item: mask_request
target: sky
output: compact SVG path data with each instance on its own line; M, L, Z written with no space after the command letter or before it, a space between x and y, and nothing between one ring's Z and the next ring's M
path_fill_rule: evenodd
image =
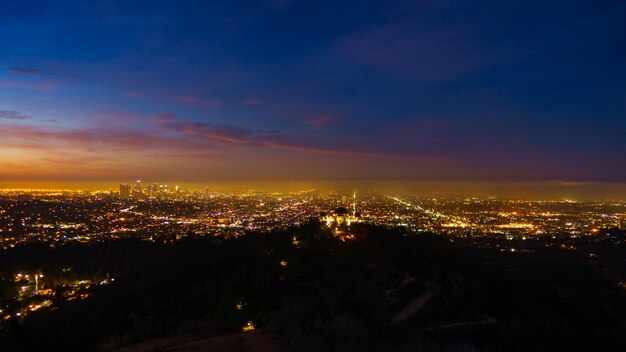
M388 179L506 181L626 182L626 1L298 1L57 1L4 2L0 14L0 182L173 180L178 181L282 179Z

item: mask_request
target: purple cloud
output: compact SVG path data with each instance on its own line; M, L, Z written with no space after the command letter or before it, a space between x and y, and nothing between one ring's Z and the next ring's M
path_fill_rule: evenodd
M162 126L167 129L182 133L187 136L200 137L204 139L208 139L220 142L235 144L248 144L253 142L250 138L256 131L241 127L228 125L214 125L198 122L186 122L173 120L175 121L154 121L157 122L162 122Z
M5 111L0 111L0 119L11 120L24 120L31 119L31 117L16 111L11 111L3 110Z
M223 102L219 101L215 101L207 100L198 96L193 95L189 95L187 96L182 96L177 99L180 102L185 104L202 106L207 107L219 107L223 106Z
M176 115L167 113L162 113L151 118L151 121L157 123L169 123L177 121L178 119Z
M307 120L305 123L311 126L312 126L312 132L316 131L326 126L336 120L335 116L328 114Z
M5 80L0 81L0 87L7 88L17 88L33 90L55 90L58 86L57 82L46 81L32 82L11 80L3 79Z
M439 163L446 163L450 161L441 157L421 156L398 153L383 153L359 150L354 148L336 147L325 145L321 141L304 138L297 136L286 136L279 133L248 129L243 127L230 125L213 125L200 122L186 122L178 120L173 122L155 121L164 128L197 139L204 139L217 142L259 148L279 149L312 154L321 154L350 157L380 157L390 159L413 159L422 161L426 160ZM322 116L319 123L327 123L334 119Z
M0 125L0 135L7 136L0 143L3 147L8 147L41 151L49 153L65 150L70 150L74 152L102 153L104 150L116 152L122 151L126 152L149 153L162 151L171 152L183 152L187 155L192 155L196 152L204 155L207 151L212 149L212 145L206 141L175 138L152 134L125 128L115 127L67 128L55 127L32 126L4 123Z
M8 71L12 73L23 74L33 75L37 74L41 74L41 70L33 68L14 67L10 67L9 66Z

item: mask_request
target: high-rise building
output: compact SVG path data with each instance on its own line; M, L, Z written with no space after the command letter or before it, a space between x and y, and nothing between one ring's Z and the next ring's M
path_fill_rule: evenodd
M153 183L152 185L151 192L151 196L157 196L159 192L159 185L157 183Z
M131 189L130 185L123 183L125 184L120 184L119 189L120 197L123 198L129 198L131 193Z
M157 196L158 192L158 184L154 183L152 185L148 185L145 190L145 193L149 196L153 197Z
M137 195L143 194L143 190L141 184L141 180L137 180L133 190L133 193Z

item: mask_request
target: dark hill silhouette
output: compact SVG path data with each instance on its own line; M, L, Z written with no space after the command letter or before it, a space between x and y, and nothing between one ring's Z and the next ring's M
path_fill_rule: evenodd
M124 240L93 245L70 245L54 249L40 246L19 247L4 253L0 261L0 272L7 273L23 270L50 272L49 280L62 279L60 268L71 267L75 277L96 277L109 273L116 280L111 285L93 288L90 299L70 302L57 309L33 313L20 323L13 320L3 322L0 331L0 351L35 351L46 349L69 351L111 350L163 338L175 342L183 336L202 336L219 332L228 336L221 345L245 343L251 337L238 338L242 328L250 321L282 351L555 351L617 351L626 346L626 298L623 290L598 268L574 253L547 247L528 254L504 252L464 246L438 235L407 233L401 229L390 230L362 224L351 227L358 240L341 242L315 222L303 226L269 234L250 234L244 237L217 242L208 238L188 238L169 244ZM196 340L199 350L219 340L207 341L202 337ZM294 246L294 235L308 246ZM391 324L399 314L403 318Z

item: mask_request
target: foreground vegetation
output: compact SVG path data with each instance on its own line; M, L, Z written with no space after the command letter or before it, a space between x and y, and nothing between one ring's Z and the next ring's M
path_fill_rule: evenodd
M47 348L68 351L112 350L136 341L189 333L240 332L249 322L273 336L279 346L288 351L604 351L622 350L626 345L626 296L623 288L610 281L594 266L569 251L548 248L530 253L511 253L463 246L437 235L416 235L363 225L355 228L356 240L341 242L314 222L304 226L270 234L254 234L229 240L190 237L173 243L161 244L129 240L96 245L79 245L56 248L29 246L6 251L0 260L0 271L8 277L19 271L44 272L49 284L64 281L62 268L72 268L71 275L94 280L109 275L116 280L110 285L94 287L88 299L58 305L56 309L39 311L23 319L11 319L2 323L0 333L0 351L27 351ZM6 284L1 304L15 300Z

